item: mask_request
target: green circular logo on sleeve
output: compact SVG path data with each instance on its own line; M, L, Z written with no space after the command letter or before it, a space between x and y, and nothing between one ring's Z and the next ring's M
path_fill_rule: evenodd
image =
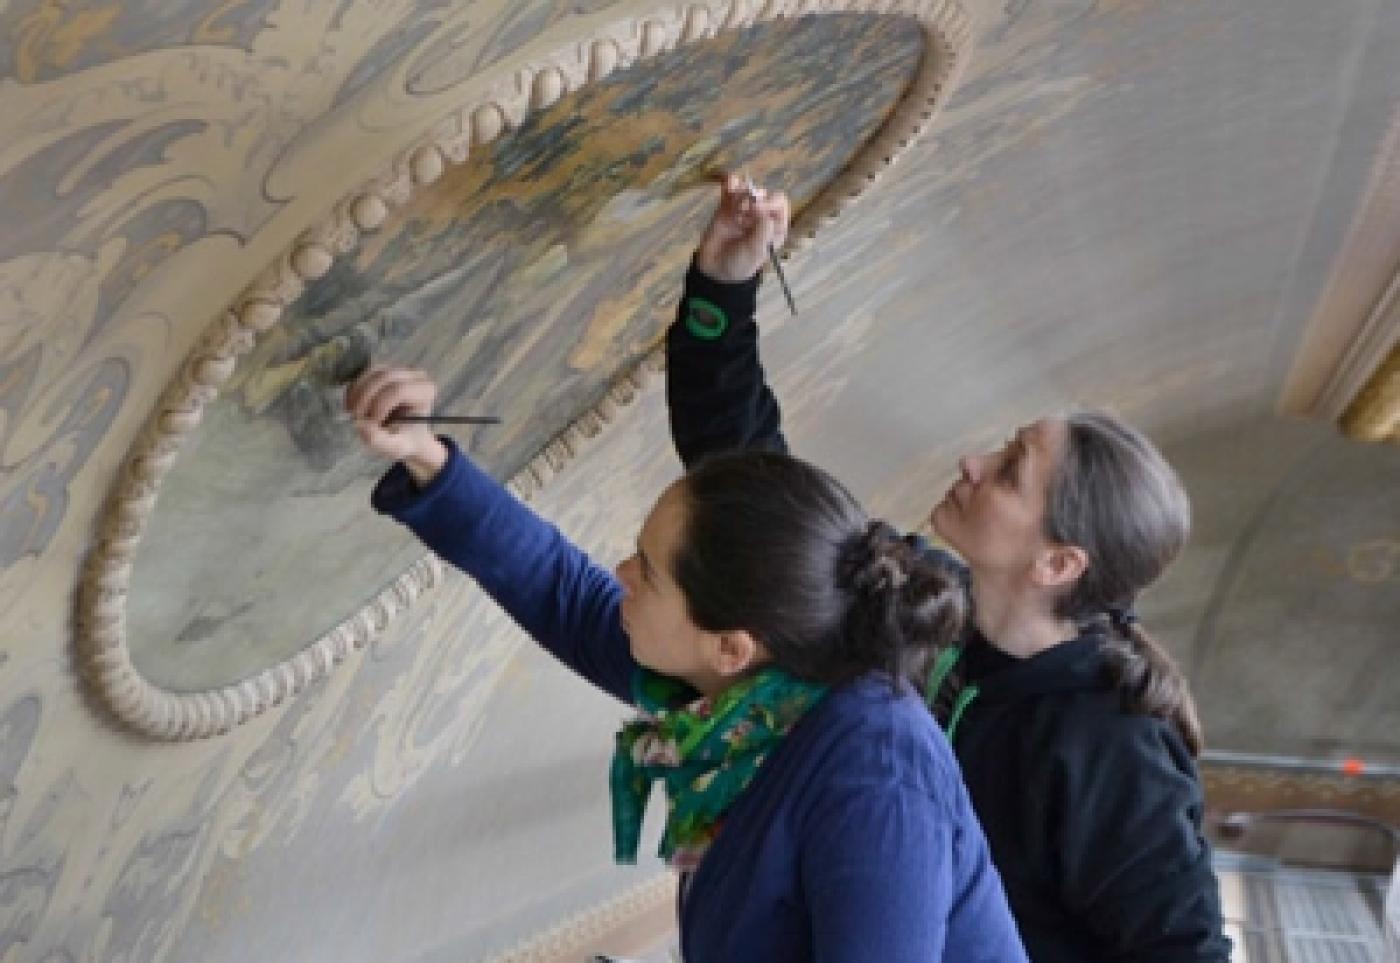
M703 298L693 296L688 299L685 326L692 335L701 340L716 340L724 334L728 327L729 321L724 311L716 305Z

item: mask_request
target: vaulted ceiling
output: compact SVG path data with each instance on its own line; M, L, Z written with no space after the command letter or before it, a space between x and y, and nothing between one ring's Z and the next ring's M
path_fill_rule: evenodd
M603 560L620 558L654 495L677 473L649 355L704 208L706 166L739 163L808 204L786 271L801 313L792 319L771 281L763 292L764 349L796 451L828 467L898 525L918 527L964 452L997 443L1021 421L1074 406L1112 407L1162 442L1194 497L1195 538L1142 611L1191 673L1212 747L1226 754L1400 763L1400 677L1392 669L1400 619L1400 446L1349 441L1334 425L1368 382L1382 414L1394 384L1375 379L1400 329L1400 7L1392 2L1037 0L833 4L560 0L64 4L25 0L0 11L0 957L377 959L482 957L645 878L608 868L603 769L618 708L574 683L520 640L462 578L442 572L360 510L373 468L351 452L334 417L335 386L366 352L421 363L507 426L463 439ZM1385 814L1400 804L1395 778L1354 785L1322 776L1321 790Z

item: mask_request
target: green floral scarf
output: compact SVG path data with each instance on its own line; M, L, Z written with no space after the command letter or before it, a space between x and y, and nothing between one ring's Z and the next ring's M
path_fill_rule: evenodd
M725 813L754 777L767 755L826 693L827 687L799 680L779 668L769 667L735 684L715 698L702 697L686 683L642 669L633 678L633 695L642 717L625 724L619 732L610 777L616 862L635 864L643 816L654 780L662 780L668 801L667 820L658 855L680 872L694 869L719 832Z

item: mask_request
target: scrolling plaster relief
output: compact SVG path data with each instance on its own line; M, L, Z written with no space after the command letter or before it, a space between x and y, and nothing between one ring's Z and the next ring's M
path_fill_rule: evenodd
M360 585L370 601L315 639L240 677L211 680L153 680L133 658L130 598L139 547L156 529L152 517L182 453L208 443L207 421L285 398L285 388L318 364L329 364L324 346L363 322L364 316L334 318L318 336L321 352L277 351L327 318L308 309L315 299L378 264L392 276L414 258L374 260L421 229L432 232L423 197L461 195L436 185L464 187L494 165L496 175L516 140L543 129L542 147L548 144L550 125L535 122L568 95L624 98L625 84L600 94L610 74L726 34L726 43L780 19L804 20L810 14L845 14L910 22L921 43L901 89L865 105L864 114L879 120L844 167L803 169L797 152L777 160L802 184L793 192L803 203L785 257L792 254L879 178L942 106L964 59L972 27L964 8L950 0L859 0L740 3L667 6L646 17L618 20L490 81L484 93L436 124L363 188L340 200L322 223L301 234L204 334L158 402L117 477L81 586L79 632L84 661L106 705L136 730L161 738L199 738L223 732L306 687L383 630L391 618L439 581L442 567L432 558L393 557L398 572L373 573ZM659 363L652 332L625 321L652 312L660 278L678 274L683 261L631 279L639 295L594 317L562 360L585 371L621 354L624 372L610 384L550 399L544 383L533 388L537 403L563 412L546 434L504 436L492 467L528 499L612 419ZM764 161L758 144L721 144L704 156L679 154L641 180L652 188L669 182L677 198L703 162ZM329 417L294 439L313 466L338 466L343 459ZM235 605L194 616L201 630L239 615ZM280 361L296 369L289 381L274 384L277 365L249 368L252 359ZM558 269L548 244L529 269L537 274ZM689 240L698 232L700 209L691 193ZM835 127L812 143L841 143L838 118ZM256 489L224 494L257 501L266 494ZM480 397L482 385L458 385L460 395ZM424 341L413 349L426 356L443 347ZM603 234L599 251L622 239ZM475 250L461 234L458 251ZM799 116L801 97L786 102ZM452 232L438 224L438 242ZM551 177L547 163L535 173Z

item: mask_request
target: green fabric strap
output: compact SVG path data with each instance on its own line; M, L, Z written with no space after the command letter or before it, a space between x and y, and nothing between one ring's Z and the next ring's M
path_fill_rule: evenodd
M941 652L930 671L925 692L926 701L931 711L934 709L937 696L948 676L962 656L964 651L961 646L954 646ZM981 691L977 685L973 684L964 687L958 694L945 731L949 742L953 741L957 725L966 709Z
M954 741L956 728L964 712L975 699L981 690L976 684L971 684L963 688L956 701L948 724L945 731L950 744Z
M633 696L643 715L620 729L610 772L615 858L619 863L635 863L644 813L654 781L662 781L669 809L658 855L681 870L694 868L717 835L724 815L756 774L765 758L826 692L828 687L800 680L775 667L768 667L729 688L714 699L704 698L685 683L642 669L633 678Z
M963 655L963 649L959 646L954 646L946 649L940 653L934 665L930 671L925 691L926 701L930 709L933 710L936 698L950 672Z

